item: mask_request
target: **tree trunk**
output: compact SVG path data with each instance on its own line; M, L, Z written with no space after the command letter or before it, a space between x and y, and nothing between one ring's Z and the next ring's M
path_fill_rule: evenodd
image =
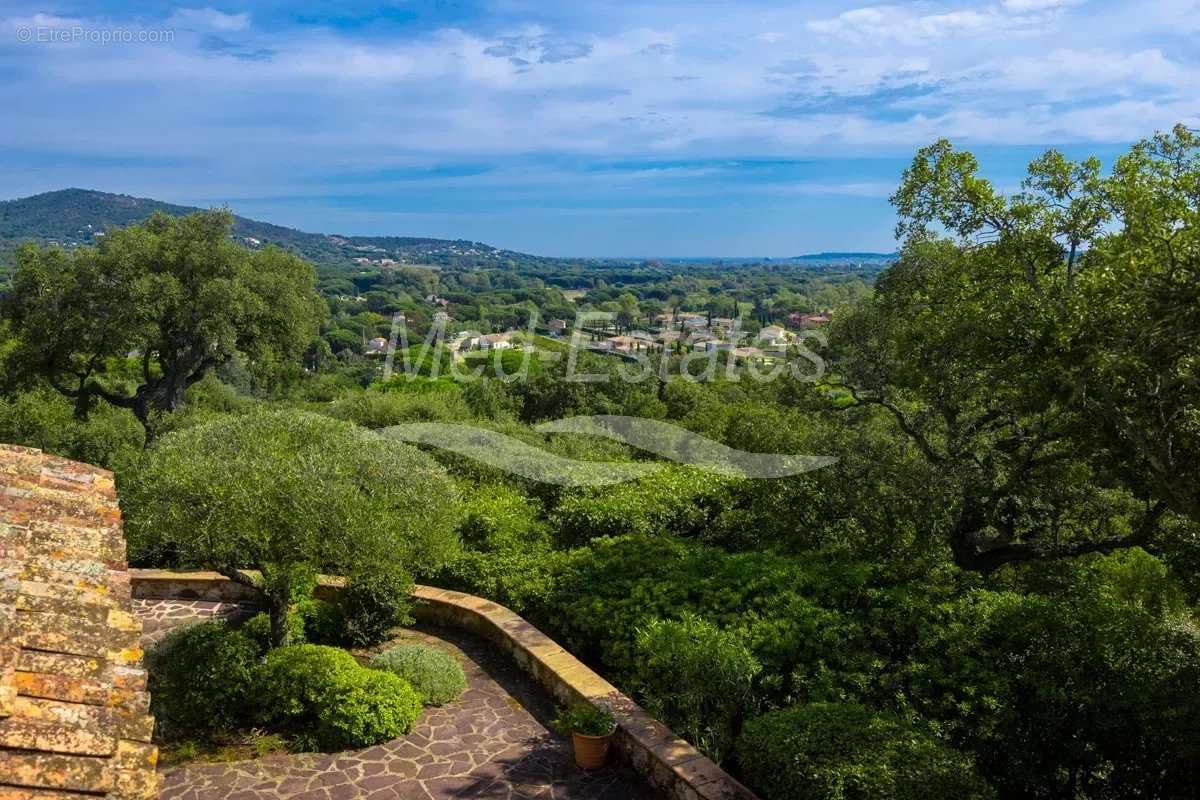
M269 612L271 627L271 638L272 648L285 647L290 644L290 633L288 623L288 614L290 606L288 596L285 592L282 597L273 596L269 597Z

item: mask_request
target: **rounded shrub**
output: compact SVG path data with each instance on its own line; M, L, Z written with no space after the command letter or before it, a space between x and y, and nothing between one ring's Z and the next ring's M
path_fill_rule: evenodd
M466 676L459 662L450 654L437 648L414 644L406 644L393 647L373 658L371 662L372 667L394 673L409 682L419 693L425 704L438 706L454 701L467 687Z
M813 704L771 712L747 723L738 743L738 757L747 783L767 800L983 800L994 796L989 786L976 774L972 760L892 715L880 714L862 706L843 704Z
M407 682L395 675L363 667L348 652L332 647L304 644L275 649L267 657L262 667L260 687L263 720L269 725L281 727L294 736L298 744L325 750L336 750L373 745L393 739L409 732L421 709L420 696Z
M184 737L194 738L237 729L253 716L254 685L260 653L258 646L246 636L220 622L206 622L174 630L146 654L152 713L156 719L160 736L168 740Z

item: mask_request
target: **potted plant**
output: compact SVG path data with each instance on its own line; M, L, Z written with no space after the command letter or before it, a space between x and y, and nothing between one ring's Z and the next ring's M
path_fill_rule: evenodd
M606 764L611 741L616 725L615 718L606 704L593 705L585 702L574 704L560 712L553 725L563 734L571 736L576 763L581 769L598 769Z

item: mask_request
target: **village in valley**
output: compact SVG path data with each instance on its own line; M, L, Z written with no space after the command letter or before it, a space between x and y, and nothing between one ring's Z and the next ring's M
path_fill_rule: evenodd
M493 333L465 330L451 332L454 321L445 310L433 312L430 336L435 340L444 341L454 359L461 360L471 355L516 350L533 352L552 344L584 348L593 353L627 357L657 353L683 356L688 353L728 353L736 362L785 360L790 350L799 346L807 331L818 329L833 320L834 309L814 313L792 312L786 316L786 325L770 324L756 329L743 327L744 318L716 317L709 313L674 310L633 321L634 325L623 328L611 313L581 311L573 321L555 317L540 324L536 316L532 316L530 329L512 329ZM363 355L386 356L398 343L378 335L367 342ZM445 299L430 294L425 302L444 307ZM405 316L399 313L394 321L399 325L405 322Z

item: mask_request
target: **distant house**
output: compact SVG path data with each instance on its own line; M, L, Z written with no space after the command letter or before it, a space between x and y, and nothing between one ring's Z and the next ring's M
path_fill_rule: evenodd
M511 335L510 331L502 333L490 334L478 337L477 342L478 349L483 350L504 350L513 348L510 340Z
M764 351L756 347L735 347L732 351L735 356L742 359L755 360L764 358Z
M775 348L786 347L788 340L788 334L781 326L768 326L761 329L755 340L768 347Z
M785 333L785 329L780 326L772 325L761 328L760 335L761 337L767 339L775 339L784 337Z
M634 351L639 343L637 340L629 336L616 336L605 339L605 348L612 351L628 353Z
M831 310L818 313L805 313L795 312L789 315L788 322L795 327L802 328L808 328L817 327L829 323L832 319L833 313Z
M370 340L367 344L365 351L365 355L382 355L386 354L388 347L388 339L381 337L377 337Z
M546 325L551 336L558 336L565 332L567 325L566 321L561 319L551 319Z
M699 335L688 338L693 350L703 352L711 352L731 349L732 345L728 342L722 340L714 336L706 335Z

